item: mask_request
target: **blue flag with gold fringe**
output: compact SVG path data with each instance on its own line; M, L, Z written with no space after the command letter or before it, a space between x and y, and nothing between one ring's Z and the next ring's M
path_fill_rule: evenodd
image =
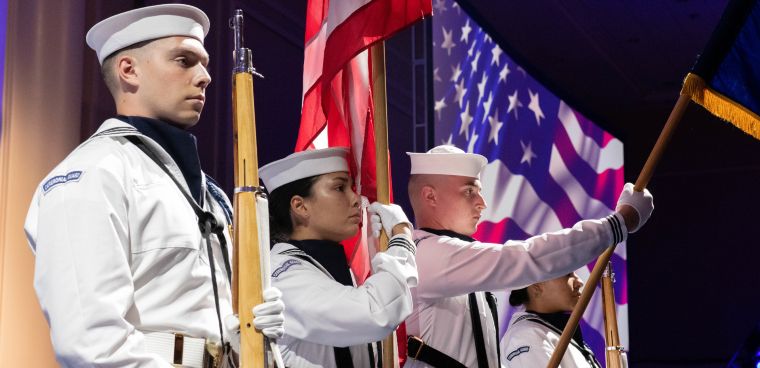
M733 0L728 5L715 31L691 72L686 76L681 94L689 96L693 101L701 105L713 114L731 123L755 138L760 140L760 0Z

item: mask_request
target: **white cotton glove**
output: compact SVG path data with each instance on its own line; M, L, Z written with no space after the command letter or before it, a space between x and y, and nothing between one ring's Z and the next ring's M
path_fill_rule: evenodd
M400 206L393 204L386 205L378 202L374 202L369 207L371 227L373 237L380 237L380 231L384 229L388 238L392 237L392 230L396 225L404 223L408 224L411 230L413 227Z
M266 337L273 339L281 338L284 334L284 316L283 312L285 308L284 304L281 299L282 295L281 291L275 287L271 287L263 291L264 303L259 304L253 308L253 312L254 318L253 322L256 329L261 331Z
M261 331L267 338L276 339L284 335L283 321L284 323L284 304L281 299L282 293L275 287L270 287L263 292L264 302L254 307L252 311L254 316L253 324L256 329ZM224 318L223 324L225 329L225 340L230 343L232 350L239 354L240 346L240 323L237 315L231 314Z
M231 347L234 352L239 354L240 346L240 324L238 316L234 314L232 314L225 317L223 323L225 329L224 334L225 341L229 343Z
M640 229L647 221L651 215L654 209L653 202L653 196L646 188L641 192L634 191L634 184L630 183L626 183L622 191L618 200L616 209L619 210L621 205L627 205L633 208L638 215L639 219L638 224L632 229L628 229L628 233L633 233Z

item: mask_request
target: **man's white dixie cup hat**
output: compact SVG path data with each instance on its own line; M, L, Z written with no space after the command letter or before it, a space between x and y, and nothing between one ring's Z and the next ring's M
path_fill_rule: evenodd
M165 4L135 9L112 16L94 25L88 32L86 36L86 42L97 54L99 62L102 66L103 60L115 52L127 47L144 41L173 36L185 36L195 38L202 43L209 30L210 24L209 19L203 11L193 6L182 4Z
M426 174L449 175L479 178L480 173L488 161L485 157L479 154L467 153L460 149L452 145L439 145L424 153L406 152L410 156L411 164L410 175L421 174Z

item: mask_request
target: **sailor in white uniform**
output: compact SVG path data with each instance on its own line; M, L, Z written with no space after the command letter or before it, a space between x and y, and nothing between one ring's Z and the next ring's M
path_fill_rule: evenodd
M611 244L625 240L628 232L637 230L649 217L653 209L652 198L648 191L634 193L629 183L621 194L616 212L602 219L581 221L571 228L535 236L523 241L508 241L503 244L483 243L471 238L486 204L481 194L480 173L487 161L482 155L465 153L455 146L437 146L426 153L411 153L411 176L408 189L417 224L413 237L416 244L419 279L418 285L413 291L414 311L406 323L409 336L407 367L500 367L495 301L488 291L508 288L513 289L560 276L577 269L599 255Z
M286 366L291 368L314 367L380 367L378 342L390 334L412 311L412 299L410 289L418 281L413 247L411 240L412 226L399 206L374 203L368 208L373 214L373 228L378 234L381 225L390 237L388 250L372 257L372 273L362 285L357 286L340 242L355 235L361 223L360 197L353 190L344 148L329 148L296 153L261 168L259 174L270 194L270 227L274 244L271 252L272 284L282 291L285 304L285 336L278 340Z
M205 89L211 80L206 68L209 59L202 43L210 24L203 11L187 5L173 4L141 8L116 15L95 25L87 34L87 42L97 53L106 83L116 102L116 116L108 120L43 179L31 202L24 228L35 257L34 287L50 328L52 343L58 362L65 367L198 367L221 363L221 343L239 339L235 326L227 331L221 324L225 317L232 315L230 280L231 239L228 230L232 214L230 202L216 183L201 170L194 138L186 129L197 123L203 107ZM272 339L282 335L282 303L276 288L265 292L267 302L254 309L259 321L266 316L266 324L254 324Z
M513 290L510 294L509 301L510 305L525 309L515 313L510 322L504 340L505 344L503 366L510 368L542 368L547 366L572 311L580 298L583 282L578 275L573 272L554 279L534 284L525 288ZM582 330L578 327L559 365L564 368L600 368L601 366L590 347L583 341Z

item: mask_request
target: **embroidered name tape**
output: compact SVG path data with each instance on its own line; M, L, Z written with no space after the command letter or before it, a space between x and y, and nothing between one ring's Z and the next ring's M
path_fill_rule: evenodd
M518 348L513 351L508 355L507 360L511 361L514 358L519 355L523 353L529 352L530 348L529 346L523 346Z
M82 171L72 171L64 175L60 175L52 177L43 184L42 188L45 193L49 192L50 190L59 185L62 184L79 181L80 178L83 173Z
M285 262L280 266L272 273L271 277L275 278L286 271L291 267L298 264L303 264L298 260L296 260L292 259Z

